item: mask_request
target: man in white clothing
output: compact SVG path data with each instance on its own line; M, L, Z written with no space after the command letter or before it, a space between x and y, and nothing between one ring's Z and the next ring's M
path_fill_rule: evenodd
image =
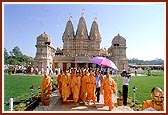
M128 86L130 81L130 77L129 73L126 73L128 72L124 70L121 74L121 76L124 78L122 78L123 92L122 90L123 94L123 105L125 105L126 107L127 103L128 91Z

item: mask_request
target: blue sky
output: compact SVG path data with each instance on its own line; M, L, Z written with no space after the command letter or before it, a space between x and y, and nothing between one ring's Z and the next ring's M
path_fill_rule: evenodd
M62 37L66 24L69 19L69 16L73 16L72 21L74 28L76 33L77 26L82 13L84 10L85 15L84 15L87 26L88 32L90 32L91 25L95 17L97 17L97 21L99 28L100 33L102 38L101 47L110 47L112 40L118 33L126 39L127 49L127 58L135 58L147 60L151 60L157 58L165 59L166 39L166 18L165 3L130 3L115 3L111 2L110 4L104 3L81 3L74 3L76 4L68 3L63 4L55 2L57 3L44 4L40 3L32 4L8 4L4 3L4 18L3 16L4 23L3 27L4 33L3 32L4 42L4 47L10 52L15 46L19 46L23 54L30 56L35 57L36 47L35 49L36 41L37 37L41 34L45 32L51 36L52 44L55 48L63 46Z

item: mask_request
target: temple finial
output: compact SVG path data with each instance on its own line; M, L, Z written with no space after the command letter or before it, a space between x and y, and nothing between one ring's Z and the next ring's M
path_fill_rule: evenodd
M80 16L84 17L84 11L85 9L83 7L82 11L82 15Z
M69 21L71 21L73 17L71 16L69 16Z
M97 17L96 18L95 16L94 21L97 21Z

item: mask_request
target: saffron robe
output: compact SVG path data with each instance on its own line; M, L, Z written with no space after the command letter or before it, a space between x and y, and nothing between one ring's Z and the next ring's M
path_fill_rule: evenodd
M87 101L86 100L87 94L88 91L87 90L87 81L89 78L89 76L88 75L84 75L84 77L82 77L81 84L81 92L80 97L83 102Z
M79 77L74 76L71 81L71 90L73 95L73 99L75 103L78 102L79 98L80 89L81 85L81 78Z
M60 82L62 75L61 73L60 73L57 78L58 86L59 92L61 96L62 94L62 83Z
M71 93L70 88L70 83L71 79L68 75L62 74L62 76L60 80L60 81L62 85L62 96L63 102L65 102Z
M91 76L90 74L89 78L88 78L86 83L87 83L88 94L88 98L89 102L90 100L94 100L93 101L95 104L96 97L95 93L96 87L96 79L93 75Z
M43 81L42 81L42 86L41 86L42 92L41 92L41 100L43 101L44 100L44 98L48 98L49 99L50 98L50 92L52 90L52 82L53 80L51 79L51 77L48 76L43 78ZM47 93L47 94L46 93ZM45 95L46 95L46 96Z
M148 108L153 107L152 100L147 100L143 102L142 106L143 108L142 109L144 110ZM162 104L162 107L161 105L160 110L157 111L164 111L164 104Z
M103 83L104 95L104 101L105 105L109 106L109 110L113 109L114 108L114 104L112 100L112 96L113 90L116 90L116 84L114 80L110 77L108 78L106 78Z

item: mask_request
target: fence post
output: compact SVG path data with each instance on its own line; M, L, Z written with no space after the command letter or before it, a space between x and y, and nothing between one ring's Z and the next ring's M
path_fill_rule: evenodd
M10 111L13 111L13 98L10 98L9 103L9 107Z

